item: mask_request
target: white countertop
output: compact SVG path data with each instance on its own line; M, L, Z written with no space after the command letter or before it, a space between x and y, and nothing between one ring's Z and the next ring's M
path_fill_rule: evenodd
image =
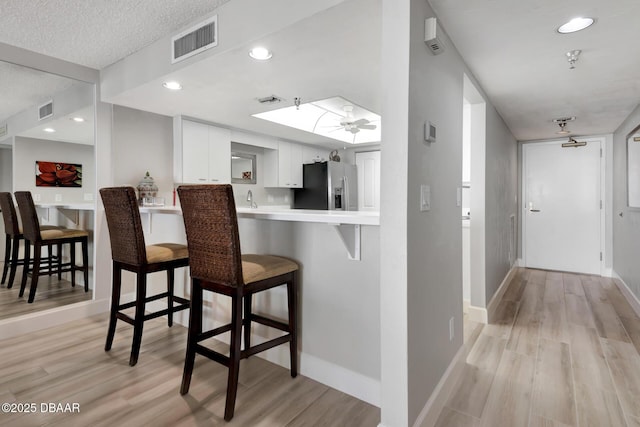
M240 218L246 218L272 220L302 222L311 222L333 224L379 225L380 221L378 212L363 211L344 211L291 209L276 207L265 207L259 208L237 207L237 216ZM181 214L181 209L177 206L165 206L163 207L140 207L140 213L148 213Z
M54 208L74 210L94 210L95 208L93 203L35 203L36 208Z

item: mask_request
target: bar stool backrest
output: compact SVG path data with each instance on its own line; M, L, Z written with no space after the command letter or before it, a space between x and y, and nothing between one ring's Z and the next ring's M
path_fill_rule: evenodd
M190 262L191 278L234 287L242 286L243 282L241 254L236 211L232 187L229 183L222 185L195 185L179 186L178 191L184 219Z
M20 234L18 220L16 211L12 196L10 192L0 192L0 210L2 210L2 214L4 222L5 233L11 236L16 236Z
M25 239L31 242L39 242L42 240L40 232L40 227L38 217L31 193L28 191L16 191L15 194L16 201L20 212L20 216L22 220L23 234Z
M112 255L113 261L139 266L147 263L145 242L135 190L131 187L112 187L99 189L104 207L109 231Z

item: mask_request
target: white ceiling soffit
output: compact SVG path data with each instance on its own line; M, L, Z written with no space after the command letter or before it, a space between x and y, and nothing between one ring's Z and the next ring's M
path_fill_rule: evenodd
M9 44L93 68L101 69L148 45L167 34L178 30L186 24L212 11L230 0L120 0L98 1L76 0L39 0L35 1L13 0L3 0L0 4L0 41Z
M58 117L46 121L26 131L20 133L19 136L45 140L49 140L88 145L94 145L94 110L93 106L89 106L80 110ZM56 131L52 133L44 131L45 128L50 128ZM72 120L77 117L83 119L82 123Z
M429 0L442 25L482 87L517 139L528 140L555 138L558 127L550 120L555 117L576 116L576 121L567 126L574 135L588 135L612 133L640 102L640 57L637 53L637 42L640 38L640 26L637 22L640 11L640 2L636 0L619 0L608 2L600 0L554 0L524 1L502 0L483 1L455 0ZM597 18L594 26L576 33L563 35L556 32L557 27L577 16ZM574 70L570 70L565 53L579 48L582 52Z
M178 70L107 98L107 102L170 116L184 115L232 127L312 144L322 143L328 146L343 147L343 143L255 118L250 115L294 104L294 98L299 97L305 102L337 96L341 96L373 112L380 112L380 87L379 76L381 37L381 0L348 0L268 35L241 43L230 49L216 52L196 61ZM255 61L248 56L249 50L258 44L268 47L274 54L269 61ZM285 99L279 104L259 104L256 99L275 94ZM161 86L164 80L174 80L182 83L183 89L179 91L168 91ZM224 21L219 17L219 44L225 43Z
M41 104L51 98L53 94L59 93L70 88L73 84L74 80L62 77L36 70L0 61L0 125L4 123L8 118L30 107Z

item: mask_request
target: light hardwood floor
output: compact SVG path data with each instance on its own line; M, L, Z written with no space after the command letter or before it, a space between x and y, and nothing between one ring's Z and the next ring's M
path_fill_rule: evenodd
M465 322L465 337L470 348L462 376L439 417L437 427L491 426L496 427L549 427L553 426L640 427L640 320L611 279L576 274L520 269L509 285L498 308L498 317L493 324L479 327L474 323Z
M186 329L178 324L168 329L165 319L155 319L145 323L141 353L135 368L128 365L132 334L131 326L119 322L112 350L108 353L103 350L107 329L106 314L18 337L0 341L0 402L37 403L80 403L80 413L0 414L1 426L205 426L376 426L381 418L379 409L303 376L292 379L288 370L255 356L241 362L239 386L234 419L228 423L223 420L227 375L227 368L198 355L189 394L182 397L179 393L186 342ZM224 351L224 344L216 344L218 350Z
M68 273L64 274L62 280L58 280L56 276L43 276L39 278L38 285L34 302L30 304L27 303L27 298L29 293L30 277L23 298L18 297L22 272L22 268L18 268L15 280L11 289L7 289L7 283L0 285L0 320L30 313L62 306L92 299L93 293L91 289L85 293L81 275L78 274L75 287L72 287L70 283L65 277L70 277Z

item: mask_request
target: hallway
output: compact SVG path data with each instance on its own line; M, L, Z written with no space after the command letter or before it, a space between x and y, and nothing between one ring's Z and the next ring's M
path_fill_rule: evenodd
M561 426L640 427L640 319L611 278L526 269L520 269L511 282L499 306L496 321L490 325L465 325L466 344L469 348L463 373L438 420L437 427L490 426L526 427Z

